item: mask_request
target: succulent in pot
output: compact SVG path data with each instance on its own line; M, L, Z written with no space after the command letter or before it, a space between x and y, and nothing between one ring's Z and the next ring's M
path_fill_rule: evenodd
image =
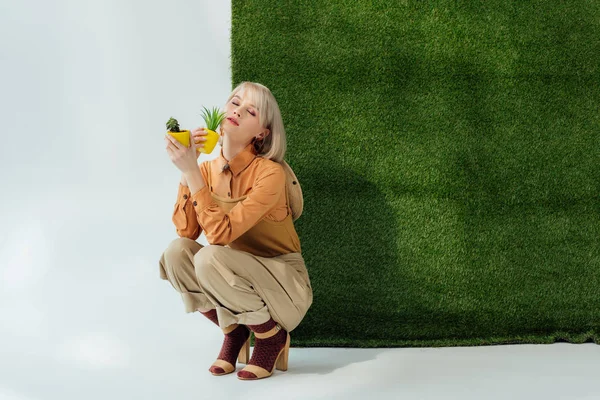
M206 127L206 140L203 147L198 147L196 151L211 154L219 139L219 135L216 131L220 124L225 119L226 113L222 112L216 107L209 111L205 106L202 114ZM166 124L168 131L167 133L173 137L179 142L188 147L190 146L190 142L191 134L189 130L181 130L178 122L175 118L171 117Z
M215 107L211 110L209 110L205 107L203 107L202 116L205 122L206 127L205 131L207 132L206 140L202 151L208 154L212 152L218 141L220 135L216 132L218 127L219 127L226 116L226 113L219 110L219 108Z
M171 117L166 124L167 129L167 133L173 137L179 142L189 148L190 142L190 130L181 130L178 122L175 118Z

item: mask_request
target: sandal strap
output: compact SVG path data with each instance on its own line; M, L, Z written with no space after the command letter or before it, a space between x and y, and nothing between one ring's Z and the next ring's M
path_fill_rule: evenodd
M226 372L224 373L229 373L235 370L235 366L234 366L230 363L226 361L221 359L218 359L211 365L216 366L221 368Z
M253 373L258 378L267 377L265 376L270 376L272 373L261 367L256 365L251 364L248 364L241 370Z
M275 327L266 332L261 333L255 332L254 333L255 338L262 339L264 339L272 336L279 332L282 328L280 324L278 322Z

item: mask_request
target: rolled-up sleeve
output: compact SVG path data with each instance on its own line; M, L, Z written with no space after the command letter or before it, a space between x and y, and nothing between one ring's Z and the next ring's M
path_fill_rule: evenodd
M186 237L195 240L200 236L202 229L197 219L196 212L192 203L189 187L182 185L180 182L177 197L172 216L172 220L174 224L179 237Z
M285 173L282 166L278 163L269 166L257 174L252 186L252 190L245 199L239 202L226 214L212 198L208 185L195 193L191 196L192 204L195 209L198 221L210 244L227 245L239 237L259 222L277 203L285 188Z

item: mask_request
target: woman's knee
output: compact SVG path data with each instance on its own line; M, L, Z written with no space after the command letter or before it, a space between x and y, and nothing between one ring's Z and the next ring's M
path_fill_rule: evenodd
M198 252L203 246L195 241L185 237L180 237L173 240L162 254L160 262L162 268L174 270L179 267L184 266L186 257L189 261L190 256Z
M202 245L191 239L184 237L179 237L170 242L168 246L164 252L164 257L168 259L176 259L182 257L186 251L193 253L197 252Z
M217 260L218 255L224 248L224 246L218 245L208 245L199 250L194 256L193 261L194 266L197 278L200 284L209 280L210 278L210 274L214 271Z

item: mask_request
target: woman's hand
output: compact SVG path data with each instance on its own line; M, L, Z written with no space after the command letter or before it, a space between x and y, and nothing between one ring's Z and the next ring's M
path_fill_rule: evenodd
M201 127L199 127L191 131L191 136L193 140L193 142L197 144L197 148L205 147L203 142L207 140L205 136L207 135L205 128ZM197 151L196 159L200 156L200 151Z
M190 132L190 146L186 147L169 134L165 135L166 148L171 160L182 173L187 173L192 170L198 168L197 160L199 156L200 152L195 149L205 146L203 142L207 139L201 136L207 135L203 128L197 128ZM195 139L199 137L199 145L197 145Z

